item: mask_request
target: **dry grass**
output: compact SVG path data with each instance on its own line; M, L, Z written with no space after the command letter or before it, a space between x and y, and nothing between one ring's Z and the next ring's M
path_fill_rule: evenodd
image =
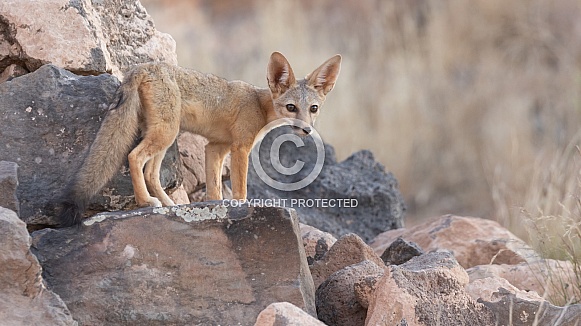
M454 0L438 1L416 0L328 0L314 1L254 0L238 1L142 0L160 30L168 32L177 40L179 64L234 79L240 79L265 86L265 67L270 53L275 50L284 52L298 74L305 74L331 55L341 53L345 59L340 78L324 109L318 128L326 141L334 145L340 158L362 148L369 148L398 178L409 208L409 215L420 218L445 213L483 216L498 219L522 237L526 235L521 207L531 215L555 216L562 228L555 234L567 234L568 211L575 207L566 196L577 187L578 163L557 163L554 158L572 157L579 139L575 137L580 125L581 4L576 0ZM552 192L559 188L559 197ZM532 240L541 244L542 238Z

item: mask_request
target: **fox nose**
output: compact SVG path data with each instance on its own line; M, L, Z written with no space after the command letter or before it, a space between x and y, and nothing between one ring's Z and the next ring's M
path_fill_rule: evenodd
M302 129L305 133L306 134L310 134L311 132L311 128L309 127L304 127L306 128L302 128Z

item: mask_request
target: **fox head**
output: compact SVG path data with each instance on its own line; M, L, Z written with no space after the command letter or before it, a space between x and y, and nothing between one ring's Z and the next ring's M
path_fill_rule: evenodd
M273 102L274 114L273 119L286 119L291 118L300 120L311 126L313 126L328 93L332 90L334 86L340 71L341 59L341 55L336 55L326 61L320 66L301 80L296 80L292 69L286 58L280 52L275 52L271 55L267 70L267 78ZM294 126L296 132L305 135L309 134L311 130L309 127L301 128Z

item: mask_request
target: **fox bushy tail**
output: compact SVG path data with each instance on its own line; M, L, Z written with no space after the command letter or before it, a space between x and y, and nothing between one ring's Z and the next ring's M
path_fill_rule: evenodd
M141 79L134 74L126 76L125 80L119 88L117 95L119 100L116 106L109 111L102 124L83 164L66 191L61 204L61 210L58 218L60 227L64 227L81 224L83 218L83 214L91 198L99 192L113 177L119 169L132 148L138 134L141 106L138 89Z

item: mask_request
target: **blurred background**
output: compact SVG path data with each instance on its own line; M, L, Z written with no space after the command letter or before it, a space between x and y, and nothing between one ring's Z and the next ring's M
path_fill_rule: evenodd
M266 88L266 67L271 51L282 51L299 77L305 75L337 52L343 55L343 66L337 85L330 95L319 119L317 129L326 141L335 147L339 160L360 149L369 149L398 179L408 207L406 225L412 225L424 218L447 213L485 217L496 220L530 242L542 243L550 232L562 237L579 236L579 186L580 156L578 149L581 114L581 3L577 0L405 0L237 0L141 0L160 30L171 34L176 41L179 65L231 79L240 79Z

